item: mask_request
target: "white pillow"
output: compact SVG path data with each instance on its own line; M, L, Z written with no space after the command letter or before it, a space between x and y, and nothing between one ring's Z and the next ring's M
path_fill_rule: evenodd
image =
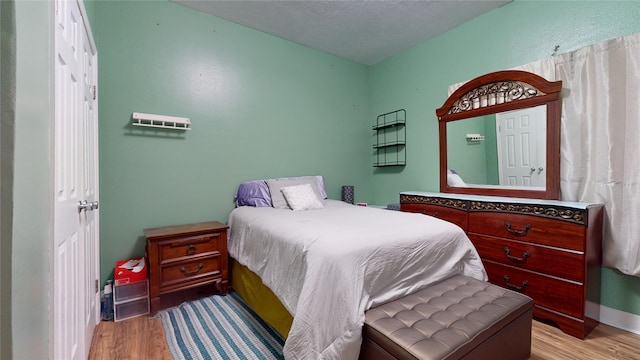
M305 184L301 185L280 188L290 208L295 211L300 210L318 209L323 207L322 202L318 198L311 185L312 184Z
M276 178L272 180L293 180L297 181L300 180L304 180L304 182L296 183L297 184L284 185L287 186L300 185L307 182L312 184L312 186L316 192L316 194L321 201L328 198L325 189L323 176L319 175L315 176L300 176L290 177Z
M317 199L323 199L320 191L318 188L318 183L316 177L298 177L296 178L289 178L267 179L266 182L270 193L272 205L275 208L279 208L288 209L290 206L285 199L281 190L282 188L307 184L309 183L316 195Z

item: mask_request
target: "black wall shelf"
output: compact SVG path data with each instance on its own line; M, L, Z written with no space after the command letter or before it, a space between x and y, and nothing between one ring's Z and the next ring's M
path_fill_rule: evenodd
M402 166L406 165L406 111L403 109L398 110L383 114L377 116L376 123L372 129L375 133L376 140L373 146L375 153L375 160L373 164L374 167L394 166Z

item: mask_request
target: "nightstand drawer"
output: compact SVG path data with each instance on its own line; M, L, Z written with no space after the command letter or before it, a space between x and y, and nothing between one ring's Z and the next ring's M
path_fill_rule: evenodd
M160 241L159 245L160 249L160 263L163 264L171 260L194 256L214 252L219 252L220 248L220 233L213 233L204 235L184 237L177 239Z
M585 251L585 226L560 220L555 220L537 216L504 213L488 212L469 212L469 227L468 232L534 243L580 251Z
M160 287L163 288L179 285L189 282L199 282L210 278L221 277L221 256L211 256L178 263L168 266L163 267L161 271L161 278Z

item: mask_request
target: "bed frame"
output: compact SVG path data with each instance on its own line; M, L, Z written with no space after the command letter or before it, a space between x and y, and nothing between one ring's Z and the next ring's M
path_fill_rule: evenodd
M231 265L231 285L234 291L238 293L249 307L261 318L277 331L282 337L286 339L292 324L293 317L275 295L267 286L263 284L261 279L253 272L233 259L229 258Z

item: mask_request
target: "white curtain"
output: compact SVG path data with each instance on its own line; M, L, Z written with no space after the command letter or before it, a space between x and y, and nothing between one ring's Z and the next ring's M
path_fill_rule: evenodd
M640 277L640 34L634 34L597 44L514 68L538 74L550 81L563 80L561 127L561 200L601 203L606 205L603 245L603 266L617 269L626 274ZM449 86L449 96L465 82Z
M561 145L561 198L565 200L604 203L606 207L603 248L604 266L615 268L628 275L640 276L640 33L585 47L553 58L556 65L556 78L563 81Z

